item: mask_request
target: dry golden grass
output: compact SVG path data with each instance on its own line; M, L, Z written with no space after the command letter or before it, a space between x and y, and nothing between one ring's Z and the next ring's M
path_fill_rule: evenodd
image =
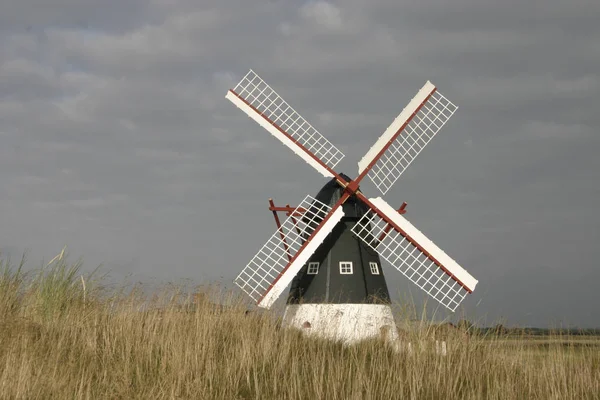
M447 332L448 354L443 358L430 351L396 352L377 339L349 347L338 344L306 338L294 331L279 328L277 317L272 312L246 314L244 305L229 298L230 307L223 310L206 300L209 296L192 299L173 286L148 301L137 290L102 292L93 277L80 278L79 264L67 265L62 258L33 276L0 263L0 399L90 398L137 399L183 398L188 399L584 399L600 398L600 355L598 341L590 338L581 346L568 346L575 339L567 337L551 337L540 348L527 338L503 338L468 335L458 330ZM433 329L423 329L408 333L411 343L432 341Z

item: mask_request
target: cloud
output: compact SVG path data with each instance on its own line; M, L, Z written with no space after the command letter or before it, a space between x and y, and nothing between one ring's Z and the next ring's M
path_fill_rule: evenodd
M391 203L409 202L407 218L481 281L467 307L492 316L505 315L511 321L541 324L558 315L566 315L582 325L595 323L599 317L593 304L596 236L600 136L599 96L600 8L595 1L547 1L542 8L521 1L483 2L472 0L401 2L385 0L278 2L159 0L146 1L24 0L3 7L0 19L0 180L4 196L0 206L1 224L12 228L0 233L0 241L13 249L31 248L31 261L51 256L66 243L92 263L161 279L177 276L230 281L275 228L265 202L271 196L279 203L293 203L318 190L325 180L224 99L225 93L252 67L299 112L347 155L339 168L352 176L357 162L427 79L461 108L385 197ZM409 288L398 273L385 270L392 291ZM370 196L378 193L367 181L362 187ZM532 319L519 311L526 308L536 316Z
M104 197L100 197L77 199L69 201L69 205L71 205L77 208L84 209L104 207L128 201L128 196L126 195L111 194L111 195Z
M300 13L301 17L311 23L313 23L328 30L336 30L342 27L342 18L340 9L331 3L324 1L311 1L301 6Z
M573 124L569 125L553 123L546 123L542 121L531 121L524 126L525 135L530 136L533 138L548 139L556 139L571 140L581 138L590 137L595 134L590 127L580 124Z

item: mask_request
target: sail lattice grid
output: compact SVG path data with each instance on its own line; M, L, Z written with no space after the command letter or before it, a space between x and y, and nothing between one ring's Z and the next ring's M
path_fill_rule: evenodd
M338 149L299 114L251 69L233 90L237 95L249 104L271 122L294 139L298 143L332 169L336 166L345 155Z
M455 112L458 108L438 91L434 91L428 99L408 122L402 131L390 146L375 163L367 175L383 195L387 192L400 176Z
M386 230L389 224L376 213L368 212L354 226L351 231L406 277L433 298L451 311L455 311L469 292L457 281L440 267L429 257L399 232L394 229Z
M301 248L304 243L311 235L331 210L329 206L307 195L300 204L282 224L280 229L275 232L234 280L235 284L251 297L254 301L259 301L269 289L279 275L283 273L286 267Z

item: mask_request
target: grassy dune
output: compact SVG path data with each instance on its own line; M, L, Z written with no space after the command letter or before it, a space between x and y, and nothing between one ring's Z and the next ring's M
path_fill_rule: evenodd
M61 258L41 270L26 274L18 265L10 266L5 260L0 263L0 399L90 398L133 399L185 398L196 399L583 399L600 398L600 348L596 337L550 336L540 343L526 337L504 337L451 330L444 333L449 352L444 358L430 351L396 352L377 339L350 347L306 338L294 331L280 329L275 313L245 313L246 307L232 296L226 299L230 305L224 310L208 301L211 295L195 297L187 296L182 288L170 287L149 299L135 289L109 291L101 287L102 279L80 275L80 263L68 264ZM426 327L403 334L413 343L429 343L442 334Z

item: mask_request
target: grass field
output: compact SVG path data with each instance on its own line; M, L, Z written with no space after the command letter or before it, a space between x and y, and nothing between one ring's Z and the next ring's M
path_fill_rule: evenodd
M244 305L231 295L226 310L206 300L212 296L189 297L182 288L169 286L148 300L138 289L119 290L102 288L102 279L80 275L80 264L67 264L63 258L40 270L25 275L22 268L8 264L5 260L0 263L0 399L50 399L54 398L125 399L483 399L600 399L600 339L592 336L551 335L539 338L525 335L496 335L458 329L445 330L443 336L448 345L448 354L442 357L431 351L396 352L378 339L347 347L334 343L305 338L296 331L280 329L275 312L247 313ZM411 343L429 343L443 334L429 325L404 334Z

